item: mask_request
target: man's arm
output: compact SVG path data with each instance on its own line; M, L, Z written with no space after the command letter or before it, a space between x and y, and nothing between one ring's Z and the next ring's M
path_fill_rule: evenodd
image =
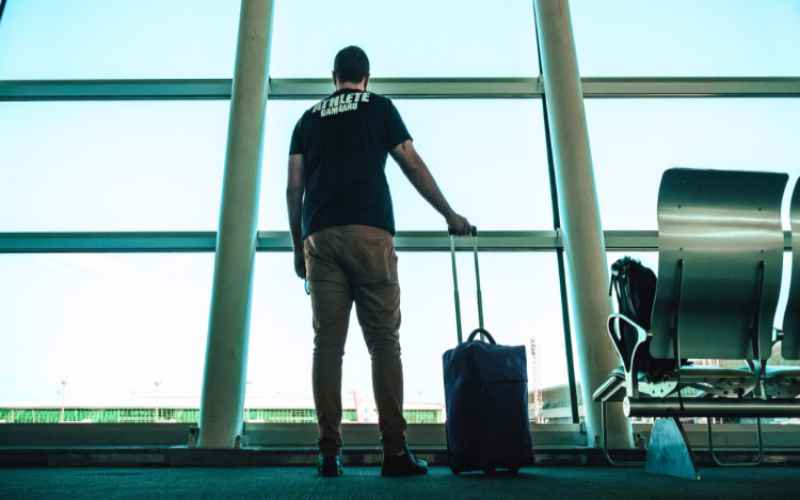
M294 250L295 264L295 269L298 276L304 279L306 275L301 228L301 219L302 203L305 186L304 183L304 162L302 154L289 155L286 196L289 222Z
M393 158L400 166L406 176L415 188L431 206L435 209L446 219L449 231L454 234L463 235L469 234L472 228L467 219L453 211L426 165L414 147L413 142L409 139L393 148L390 152Z

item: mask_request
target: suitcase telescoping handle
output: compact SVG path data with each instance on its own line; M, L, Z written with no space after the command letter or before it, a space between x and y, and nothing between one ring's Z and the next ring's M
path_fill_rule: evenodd
M478 310L479 324L479 328L471 334L469 340L473 339L476 333L480 333L480 340L484 342L484 334L487 333L484 327L483 307L478 253L478 236L477 227L472 227L473 251L476 280ZM463 341L460 300L460 294L458 284L458 279L456 261L455 236L450 233L450 239L451 261L454 290L454 299L458 342L460 345Z

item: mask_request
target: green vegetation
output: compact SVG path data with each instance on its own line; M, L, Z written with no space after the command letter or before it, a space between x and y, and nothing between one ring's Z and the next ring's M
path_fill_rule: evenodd
M0 423L171 423L197 423L199 419L199 409L173 408L65 408L63 411L59 408L0 408ZM302 408L283 409L279 408L253 408L245 410L245 420L249 422L284 423L316 423L316 413L314 409ZM441 423L441 409L411 409L403 412L408 423ZM344 409L343 414L343 422L356 422L358 417L354 409Z

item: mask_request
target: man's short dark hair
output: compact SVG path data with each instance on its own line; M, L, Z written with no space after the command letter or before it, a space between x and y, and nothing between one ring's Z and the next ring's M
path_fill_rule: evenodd
M335 78L342 82L360 83L364 77L369 76L369 61L366 54L360 47L354 46L349 46L340 50L337 54L334 61L334 71Z

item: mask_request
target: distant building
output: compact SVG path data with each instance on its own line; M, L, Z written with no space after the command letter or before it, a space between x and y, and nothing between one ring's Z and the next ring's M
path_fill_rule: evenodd
M152 407L148 408L119 406L97 407L78 407L36 406L0 406L0 424L7 423L197 423L199 419L199 409L184 407ZM253 423L316 423L316 413L313 407L296 407L245 408L245 421ZM428 405L424 407L409 407L403 412L408 423L440 423L444 420L441 406ZM345 407L343 411L343 423L354 423L359 421L356 409Z

